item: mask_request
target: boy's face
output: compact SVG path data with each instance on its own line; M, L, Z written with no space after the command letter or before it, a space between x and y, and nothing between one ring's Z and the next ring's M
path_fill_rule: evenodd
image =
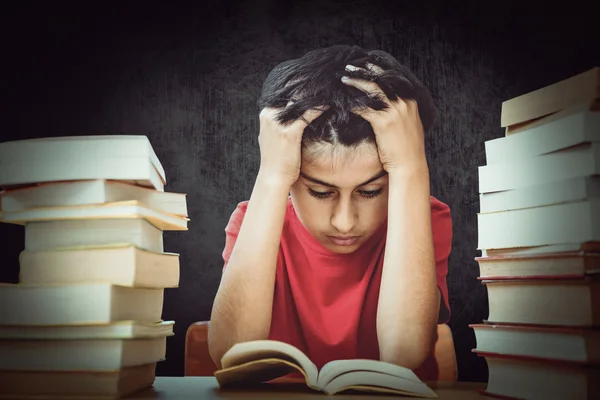
M381 225L387 217L388 193L388 178L384 171L375 144L363 143L353 149L325 143L313 145L303 151L300 177L291 188L291 198L299 219L308 231L326 248L337 253L350 253L358 249Z

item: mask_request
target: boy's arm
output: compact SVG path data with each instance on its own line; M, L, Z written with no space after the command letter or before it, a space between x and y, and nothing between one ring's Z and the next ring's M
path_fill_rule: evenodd
M381 163L389 176L388 221L387 237L376 321L381 360L405 366L414 369L422 364L433 349L440 304L440 291L437 286L436 259L433 240L429 178L429 173L425 150L424 131L416 100L402 98L390 99L377 83L371 80L344 77L341 81L383 101L387 107L380 110L364 107L352 111L368 121L373 129ZM366 64L367 70L353 66L346 66L349 71L361 70L371 75L385 72L380 66Z
M419 167L391 172L389 178L388 230L377 315L377 331L381 360L405 366L412 369L419 367L433 349L441 297L436 278L436 266L433 243L429 179L428 168L425 164Z
M223 273L213 306L208 337L209 352L217 367L221 367L221 359L225 352L235 344L239 342L268 338L271 321L276 264L290 186L264 177L259 173L229 261Z
M267 339L270 331L277 259L290 188L299 176L301 164L301 140L305 128L325 110L324 108L306 110L301 117L290 123L283 125L277 122L280 109L270 108L263 108L259 116L260 130L258 139L261 157L259 171L235 245L224 272L214 301L208 337L209 352L217 367L221 367L221 358L234 344L245 341Z

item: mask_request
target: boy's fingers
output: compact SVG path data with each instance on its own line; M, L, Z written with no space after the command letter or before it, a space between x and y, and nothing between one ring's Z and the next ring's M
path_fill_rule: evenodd
M279 109L268 107L264 107L261 111L259 115L260 118L273 118L279 110Z
M374 116L376 112L376 111L372 109L367 107L368 108L355 108L351 110L351 112L363 118L369 122L372 122Z
M380 67L371 63L367 63L365 64L368 70L376 74L380 74L385 71Z
M362 91L368 95L372 97L376 97L383 101L387 101L387 97L383 91L377 83L360 79L353 78L345 76L342 78L342 82L348 86L352 86Z
M319 107L310 109L304 112L300 118L292 124L295 125L302 126L302 130L320 116L323 112L329 108L329 106L321 106Z

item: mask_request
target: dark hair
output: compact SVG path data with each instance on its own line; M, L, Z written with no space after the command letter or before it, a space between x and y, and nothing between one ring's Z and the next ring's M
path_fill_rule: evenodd
M300 58L285 61L277 65L268 75L264 83L258 105L261 110L266 107L284 108L290 100L295 102L277 115L278 122L286 124L298 119L306 110L319 106L326 105L330 107L325 111L306 128L303 135L303 145L316 142L338 143L347 146L356 145L366 140L374 142L375 137L370 123L361 117L350 111L355 108L369 107L376 110L386 109L387 105L379 99L341 82L341 77L345 75L368 79L377 83L390 100L395 100L399 97L416 101L423 126L426 131L434 124L436 117L436 108L429 92L410 70L389 54L380 50L367 51L357 46L338 45L310 51ZM367 62L380 67L385 71L378 75L344 71L347 64L365 68Z

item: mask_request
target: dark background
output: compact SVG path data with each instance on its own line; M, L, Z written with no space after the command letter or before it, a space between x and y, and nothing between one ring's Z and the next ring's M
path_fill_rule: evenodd
M3 126L0 130L1 141L35 137L92 134L147 134L167 173L167 191L187 193L191 229L185 232L164 232L165 251L181 253L181 287L166 291L163 319L176 321L175 336L168 340L167 360L158 365L157 375L183 375L184 334L191 323L208 319L221 272L224 228L237 203L249 198L258 166L258 111L255 105L264 77L278 63L316 48L340 43L386 50L410 67L431 91L439 108L439 123L426 139L433 195L450 206L454 224L454 243L450 258L448 282L452 317L450 322L455 342L460 380L486 381L487 364L470 352L475 346L474 334L468 325L487 318L487 294L478 282L476 214L478 210L477 167L485 164L484 142L504 135L500 125L501 102L599 65L595 11L573 2L558 10L541 3L517 6L504 1L420 2L361 1L206 1L197 7L134 5L116 7L35 5L5 8L2 19L2 66ZM18 255L24 246L22 227L0 224L0 282L18 282Z

